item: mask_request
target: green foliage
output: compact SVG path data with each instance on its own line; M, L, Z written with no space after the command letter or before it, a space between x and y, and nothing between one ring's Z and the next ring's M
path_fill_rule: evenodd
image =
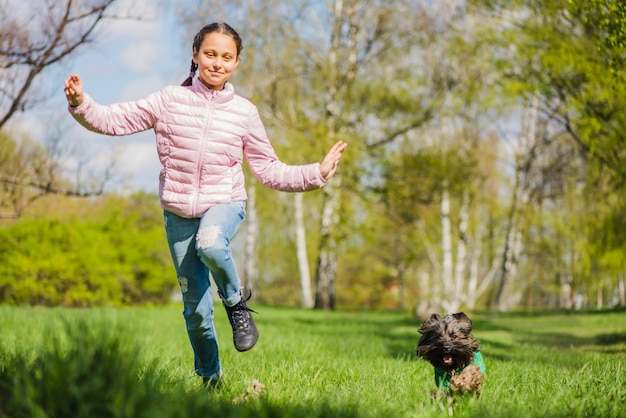
M626 60L626 4L620 1L606 0L593 0L585 2L578 2L569 0L568 9L575 17L583 23L587 33L598 33L601 41L597 47L599 53L605 55L610 69L614 71L619 70Z
M77 306L118 305L128 303L161 303L167 301L172 293L175 283L162 223L158 218L160 214L154 198L139 195L128 199L110 198L107 203L109 209L86 216L72 219L38 218L25 218L7 227L0 229L0 300L5 303ZM147 215L141 211L147 206L154 212Z
M530 196L532 203L521 209L528 218L524 233L524 254L518 266L518 280L523 281L528 305L545 305L549 299L558 300L563 284L571 285L572 292L585 297L588 304L603 293L609 300L619 294L618 279L624 275L623 257L624 237L618 232L621 224L615 219L623 216L623 205L618 203L626 185L625 118L623 110L626 105L626 75L623 64L626 53L624 41L626 7L624 2L611 0L575 1L477 0L469 2L487 18L492 18L491 31L484 32L487 41L491 44L501 83L521 101L533 96L539 100L539 117L536 127L537 151L529 167L536 177Z
M604 200L610 203L609 205L598 207L604 211L597 213L596 218L588 220L590 232L590 242L591 240L590 252L599 267L605 269L615 277L623 273L626 268L626 219L624 216L626 209L626 205L621 194L603 195Z
M261 338L254 350L244 354L238 353L226 337L220 351L225 373L222 387L210 393L201 387L199 378L192 373L193 360L179 306L154 308L80 309L18 308L0 305L0 416L20 417L193 417L197 416L258 417L446 417L451 406L456 417L622 417L626 393L626 312L613 312L566 315L472 315L474 334L481 342L487 370L481 398L458 398L453 406L446 399L432 400L429 393L434 387L433 368L414 354L420 321L398 313L354 313L256 307ZM245 392L254 378L266 386L261 397L234 404L233 400ZM230 332L228 320L223 310L216 310L217 335L227 336Z
M614 187L621 188L626 184L626 155L624 151L626 118L621 110L626 106L626 73L622 64L626 58L625 36L626 30L626 6L621 2L606 0L582 2L560 0L556 1L508 2L487 2L506 5L513 10L519 10L521 18L515 25L508 25L500 39L494 39L494 46L500 45L502 51L514 51L514 55L504 52L498 54L509 57L509 68L506 72L514 79L527 94L540 93L543 107L559 129L568 133L583 153L588 157L591 166L596 165L609 170Z

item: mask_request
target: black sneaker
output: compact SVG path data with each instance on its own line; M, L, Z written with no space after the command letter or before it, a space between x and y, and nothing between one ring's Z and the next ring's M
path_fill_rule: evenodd
M255 345L258 339L258 331L250 313L252 312L257 313L246 305L246 301L250 299L251 295L246 299L241 299L241 301L232 307L225 306L225 308L233 330L233 339L235 348L241 352L249 350Z

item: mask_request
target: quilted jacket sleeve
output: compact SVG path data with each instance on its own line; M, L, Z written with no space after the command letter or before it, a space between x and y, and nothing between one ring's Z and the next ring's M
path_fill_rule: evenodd
M83 126L91 131L106 135L117 136L127 135L147 130L154 127L163 111L165 101L164 97L165 92L161 91L152 94L144 99L108 105L101 105L94 101L92 97L85 93L83 103L76 107L68 106L70 114Z
M319 163L315 163L303 165L288 165L279 160L269 140L257 109L254 105L251 111L247 136L244 140L244 152L249 166L252 172L259 181L270 188L282 191L293 192L307 191L322 188L326 183L320 172Z

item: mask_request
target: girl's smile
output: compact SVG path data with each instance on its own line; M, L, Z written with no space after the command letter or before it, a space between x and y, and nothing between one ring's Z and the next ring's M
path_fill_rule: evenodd
M223 89L224 85L230 78L239 61L238 56L236 43L230 35L214 32L205 36L200 46L199 50L194 49L193 58L194 62L198 65L198 71L200 79L208 86L213 89L219 90Z

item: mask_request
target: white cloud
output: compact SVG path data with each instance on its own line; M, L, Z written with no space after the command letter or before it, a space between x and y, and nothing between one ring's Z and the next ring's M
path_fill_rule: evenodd
M143 40L130 44L117 55L121 63L130 71L147 72L159 67L160 61L162 58L162 52L163 48L156 42L149 40Z
M158 1L154 0L120 0L112 5L110 9L110 14L122 17L129 17L129 19L117 19L108 21L106 30L111 36L123 38L146 38L156 36L160 33L163 21L163 10Z
M118 96L120 101L134 101L145 97L150 94L163 88L167 85L166 81L160 75L156 74L151 75L148 73L144 78L137 78L128 84L125 85L120 91Z

